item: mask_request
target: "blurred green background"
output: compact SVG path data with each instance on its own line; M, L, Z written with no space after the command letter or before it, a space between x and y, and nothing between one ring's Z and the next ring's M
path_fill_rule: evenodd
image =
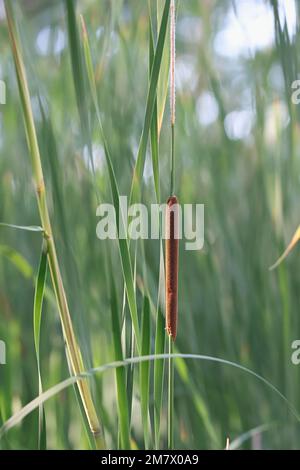
M299 199L300 167L299 106L292 104L292 82L297 79L300 41L299 4L293 0L180 0L177 5L177 70L176 154L177 162L176 191L181 203L205 203L205 243L203 251L185 251L183 242L180 253L178 352L215 356L242 364L266 378L300 411L300 368L291 363L291 342L300 338L300 288L299 253L297 248L277 270L270 272L269 268L281 254L300 222ZM111 333L109 279L106 252L111 252L112 273L117 285L120 310L122 305L122 276L117 246L113 241L99 241L96 236L98 202L111 202L107 170L101 138L91 114L91 136L96 175L92 174L87 144L78 112L68 37L65 1L19 0L14 3L37 129L54 232L71 312L88 367L104 364L114 359ZM299 448L300 426L285 404L272 390L252 376L229 366L208 362L187 360L178 366L175 377L175 440L177 448L198 449L224 448L227 436L232 441L253 428L264 426L241 444L243 448ZM143 123L148 83L148 4L146 0L79 0L76 11L84 15L90 37L104 130L111 153L121 194L129 194L134 164ZM34 284L41 249L41 234L2 228L0 234L0 338L7 344L7 364L0 367L0 418L2 423L39 393L32 323ZM40 225L19 97L3 7L0 1L0 79L6 82L6 105L0 105L0 221L20 225ZM87 448L87 443L74 393L71 387L45 404L49 448ZM60 323L49 280L43 312L41 338L41 365L44 390L69 376ZM112 371L95 378L95 396L110 446L117 442L117 421L114 376ZM138 257L137 280L148 282L151 298L155 304L158 292L159 242L148 241ZM37 448L37 412L33 413L0 442L3 448ZM161 132L159 161L162 202L168 197L170 139L168 101ZM144 175L143 200L149 204L155 201L151 158L148 152ZM138 447L142 439L138 389L133 396L132 433ZM162 417L162 446L166 445L166 407L164 402Z

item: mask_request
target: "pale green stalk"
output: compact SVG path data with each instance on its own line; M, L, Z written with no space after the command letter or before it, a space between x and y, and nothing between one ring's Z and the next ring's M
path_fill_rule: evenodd
M176 106L175 99L175 1L171 0L170 11L170 113L171 135L171 161L170 184L170 196L174 195L175 177L175 104ZM173 341L172 336L169 336L169 349L168 372L168 448L173 450L174 444L174 368L173 359L171 356L173 352Z
M174 366L172 354L173 354L173 340L170 335L168 339L169 343L169 348L168 371L168 449L172 450L174 446L174 429L173 425L174 421Z

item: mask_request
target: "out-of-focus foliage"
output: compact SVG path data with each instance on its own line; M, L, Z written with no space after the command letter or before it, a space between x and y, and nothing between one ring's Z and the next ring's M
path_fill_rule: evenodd
M300 368L291 363L291 343L300 337L300 296L299 253L296 249L276 271L267 270L278 257L299 224L300 151L299 108L292 101L292 82L297 79L300 41L297 2L252 0L179 0L177 16L177 72L176 152L177 166L176 192L182 203L205 203L205 243L203 251L185 251L183 242L180 253L178 352L216 356L239 363L254 370L279 388L296 408L300 410ZM37 127L55 236L72 316L88 366L104 364L115 357L111 326L111 275L116 285L119 310L123 302L123 286L117 243L96 238L96 209L99 202L111 202L111 197L102 141L91 101L86 103L96 175L92 172L88 145L78 110L68 37L65 3L61 0L54 2L15 2L19 29ZM148 84L149 14L147 0L79 0L76 12L84 14L90 38L102 121L121 194L129 195L133 170L143 123ZM244 443L244 447L281 448L299 448L300 426L276 395L253 377L227 366L198 361L187 361L177 367L175 377L175 441L178 448L224 448L227 436L231 440L256 426L267 425L267 430ZM0 337L7 344L7 364L0 367L0 421L4 421L39 393L32 320L35 276L38 268L41 243L41 233L21 232L2 227L0 233ZM0 5L0 79L6 82L6 105L0 105L0 221L20 225L40 225L18 91L3 10ZM44 390L67 377L68 371L59 320L48 279L42 319L40 341L41 374ZM82 426L74 392L69 389L45 404L48 447L53 448L87 448L87 441ZM151 301L155 304L158 292L159 246L158 241L146 241L137 258L137 296L139 316L143 308L142 286L147 282ZM96 378L94 392L109 444L116 446L118 433L113 372ZM33 413L17 428L9 432L1 444L4 448L36 448L38 440L38 413ZM167 106L160 136L159 164L162 202L168 197L170 136ZM156 202L150 152L146 160L142 199L148 204ZM144 446L138 393L133 393L132 434L138 446ZM164 402L162 418L162 444L166 443L166 407ZM154 348L154 315L152 321L151 352ZM109 251L112 263L106 262Z

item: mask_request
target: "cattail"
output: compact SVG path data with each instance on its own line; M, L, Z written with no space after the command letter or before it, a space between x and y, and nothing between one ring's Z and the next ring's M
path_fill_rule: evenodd
M173 195L174 191L175 169L175 80L175 1L171 0L170 11L170 113L171 135L171 175L170 196L167 202L166 211L166 259L165 263L166 281L166 330L171 339L175 341L177 333L178 296L178 258L179 242L178 231L179 233L178 202L177 197Z
M178 263L179 241L179 206L177 197L173 195L168 198L166 209L166 241L165 248L166 246L165 261L166 283L166 329L169 336L175 341L177 333L178 294Z

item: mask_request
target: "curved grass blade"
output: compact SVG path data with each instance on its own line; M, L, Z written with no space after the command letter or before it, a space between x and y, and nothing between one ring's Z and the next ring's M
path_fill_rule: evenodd
M291 241L284 252L279 258L269 269L269 270L273 270L277 268L286 258L294 248L299 241L300 239L300 226L299 226L296 231Z
M47 273L47 245L45 241L43 241L41 254L36 282L34 300L33 318L34 334L34 340L37 364L38 374L39 392L39 396L42 392L42 385L40 365L40 333L42 309ZM45 412L42 404L39 408L39 449L46 449L47 445L46 429L46 425Z
M101 373L121 367L128 366L132 364L138 364L145 361L155 361L163 359L169 359L169 354L156 355L142 356L125 359L122 361L118 361L103 365L85 372L77 376L70 377L52 387L23 407L4 423L0 429L0 440L4 435L5 433L17 425L27 416L41 405L51 398L78 381L82 381L91 376L97 373ZM254 371L240 364L231 361L216 357L197 354L185 354L175 353L171 355L173 359L179 358L186 359L200 360L215 363L217 363L235 368L250 375L262 383L275 393L287 406L292 415L300 422L300 415L293 405L289 401L284 394L269 381Z
M241 445L249 439L250 439L257 435L267 431L271 429L272 426L274 426L274 423L268 423L270 424L266 424L258 426L246 432L245 432L232 441L228 446L228 450L236 450L241 447Z

